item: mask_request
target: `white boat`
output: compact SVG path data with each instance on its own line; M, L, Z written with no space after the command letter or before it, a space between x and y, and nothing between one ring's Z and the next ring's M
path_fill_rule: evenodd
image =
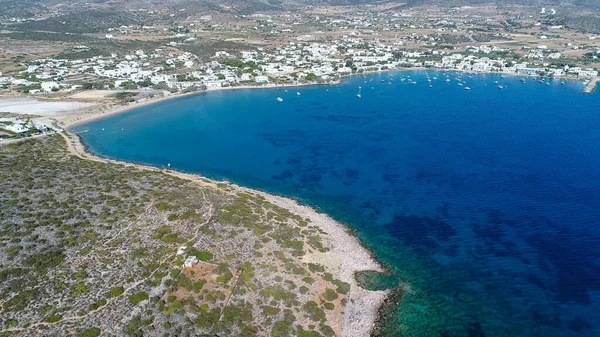
M465 86L464 90L468 91L472 89L470 87L466 87Z
M502 85L498 85L498 89L503 89L504 87Z
M360 98L362 97L361 94L361 89L362 89L359 85L358 90L359 88L357 95L356 93L356 97Z
M295 93L299 96L302 94L299 92Z
M277 102L283 102L283 98L279 97L276 98Z
M446 82L450 82L451 80L450 79L446 79Z
M429 85L429 88L433 88L433 85Z
M458 83L459 86L463 86L463 84L462 83Z

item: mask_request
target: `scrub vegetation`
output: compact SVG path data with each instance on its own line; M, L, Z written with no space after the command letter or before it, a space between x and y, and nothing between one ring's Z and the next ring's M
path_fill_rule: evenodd
M327 252L320 229L309 221L272 204L259 195L241 192L227 185L181 179L167 173L79 158L69 153L63 137L56 135L0 147L0 336L61 335L193 336L217 334L231 336L333 336L336 332L330 327L339 325L349 285L334 278L323 266L305 261L310 252ZM190 265L185 262L191 257L198 261Z

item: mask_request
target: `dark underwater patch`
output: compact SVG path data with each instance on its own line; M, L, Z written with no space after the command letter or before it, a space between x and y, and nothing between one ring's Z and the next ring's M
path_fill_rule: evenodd
M591 328L591 326L584 321L579 315L572 320L568 323L568 328L574 331L579 332Z
M282 171L280 174L271 176L271 179L276 180L282 181L285 180L290 179L293 177L293 173L289 170L285 169L287 170Z
M403 241L410 246L420 246L433 249L437 246L436 240L445 241L458 234L453 227L438 218L394 215L394 220L385 226L388 232L391 236Z
M481 325L479 322L474 322L476 323L472 323L468 329L468 337L485 337L485 334Z
M359 178L359 171L354 169L346 169L345 172L344 176L343 183L348 186L353 184L357 182Z
M532 312L532 320L538 324L541 325L559 328L560 326L561 321L559 317L554 316L548 317L550 316L545 316L539 313L537 310L533 309Z
M565 303L572 302L584 304L590 304L589 290L600 290L600 269L593 262L589 260L589 253L598 248L588 247L582 242L570 242L569 233L561 233L553 235L535 235L527 238L527 242L536 250L543 262L550 263L552 269L556 274L556 284L558 292L557 299L560 303Z
M498 242L502 239L505 234L505 230L501 224L495 223L490 224L474 224L473 229L474 233L480 237L488 240L492 242Z
M513 220L507 218L503 212L499 210L495 209L486 209L485 211L487 215L487 221L489 224L501 226L513 226L518 223L517 222Z

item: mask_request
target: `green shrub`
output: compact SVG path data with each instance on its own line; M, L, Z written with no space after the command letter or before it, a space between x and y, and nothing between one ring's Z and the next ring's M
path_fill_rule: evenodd
M82 332L77 336L79 337L96 337L100 336L101 331L100 329L96 327L92 327L92 328L87 329Z
M217 277L216 280L217 282L226 283L230 281L233 277L233 274L228 270L222 275Z
M318 333L314 331L301 331L298 335L298 337L320 337L322 336Z
M313 278L309 277L305 277L302 279L305 283L312 284L316 281Z
M187 247L185 251L188 256L194 256L198 258L199 260L204 261L208 261L213 259L214 255L210 252L204 251L200 251L193 247Z
M336 291L337 293L342 294L347 294L350 290L350 284L349 284L345 282L339 281L334 284L337 286Z
M317 303L313 301L311 301L306 303L303 307L304 311L309 318L314 321L317 322L321 321L324 322L326 321L326 317L325 314L323 310L319 308Z
M56 323L62 320L62 316L58 314L54 314L56 315L47 316L44 320L45 322L50 323Z
M104 299L101 299L89 305L90 312L91 311L92 311L102 307L106 305L107 303L108 302Z
M130 302L135 305L136 305L141 302L148 299L149 297L147 293L145 292L139 292L135 294L134 294L129 297Z
M111 297L116 297L122 295L124 291L124 289L121 285L121 287L114 287L109 290L108 295Z
M323 295L324 298L328 301L333 301L337 299L338 298L338 294L333 290L328 288Z

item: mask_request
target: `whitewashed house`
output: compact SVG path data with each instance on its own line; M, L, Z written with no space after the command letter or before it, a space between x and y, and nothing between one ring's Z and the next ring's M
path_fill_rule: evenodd
M184 267L191 267L198 262L198 259L194 256L188 256L184 262Z
M260 75L262 76L256 76L255 78L255 82L258 83L269 83L269 78L266 76Z

